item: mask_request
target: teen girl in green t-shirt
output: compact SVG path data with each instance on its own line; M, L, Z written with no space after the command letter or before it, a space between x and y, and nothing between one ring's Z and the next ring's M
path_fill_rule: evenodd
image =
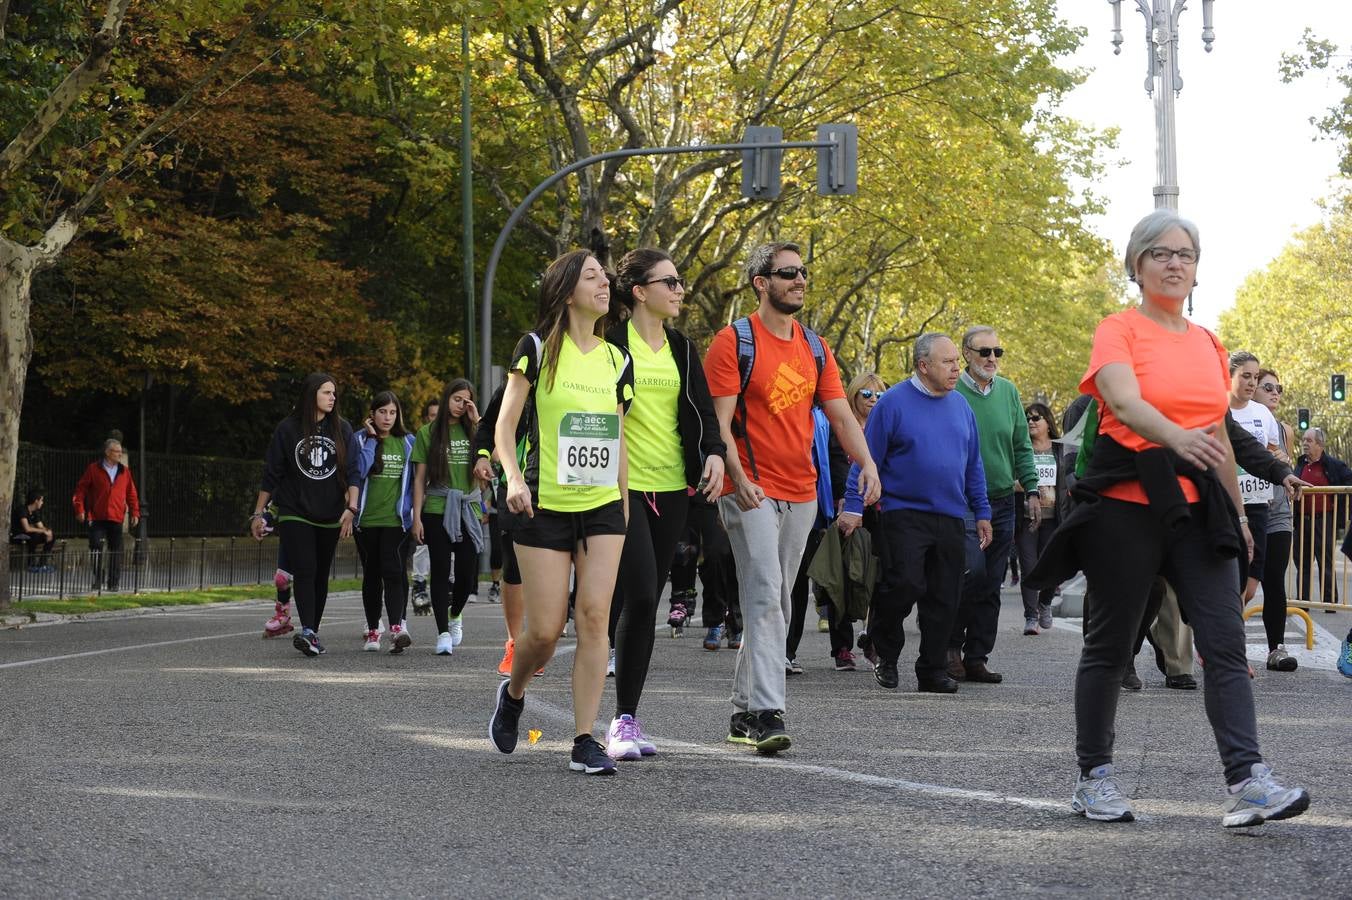
M383 602L389 621L393 653L400 653L412 643L406 626L408 530L412 524L411 481L409 460L415 437L406 431L398 398L392 391L381 391L372 399L363 429L354 434L350 455L357 459L359 481L350 488L356 491L357 525L355 537L363 568L362 596L367 626L363 649L374 652L380 649L379 621Z
M417 432L410 458L415 467L413 482L413 506L418 512L411 525L415 542L429 547L431 600L438 630L437 655L450 655L463 638L461 615L470 595L477 590L478 556L484 545L481 496L472 474L471 442L479 419L472 385L462 378L448 382L442 394L436 418ZM448 584L453 560L455 569L455 585Z

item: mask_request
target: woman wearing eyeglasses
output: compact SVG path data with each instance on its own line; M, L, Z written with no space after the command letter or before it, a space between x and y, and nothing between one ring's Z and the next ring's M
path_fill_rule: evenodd
M1260 754L1240 595L1252 542L1243 512L1232 445L1225 424L1229 395L1228 355L1214 334L1184 318L1183 306L1195 284L1200 245L1197 227L1170 209L1155 209L1132 230L1124 260L1127 276L1141 288L1140 305L1106 317L1096 329L1089 366L1079 387L1099 400L1101 416L1089 469L1074 489L1079 503L1058 529L1028 580L1035 586L1049 586L1083 569L1094 605L1075 680L1076 752L1079 769L1072 800L1073 811L1099 821L1132 821L1135 813L1115 777L1113 757L1117 700L1154 579L1162 574L1172 586L1206 663L1205 708L1221 759L1227 791L1222 813L1223 827L1243 827L1296 816L1309 807L1308 793L1279 784Z
M1283 647L1287 613L1286 574L1290 562L1293 531L1292 505L1285 490L1275 490L1268 506L1265 557L1261 578L1263 594L1263 622L1269 649L1266 668L1273 671L1289 672L1298 669L1298 661ZM1284 389L1276 372L1262 368L1257 374L1258 387L1255 397L1274 417ZM1295 445L1294 431L1288 424L1277 421L1276 439L1278 447L1271 452L1281 461L1290 464L1290 451Z
M1030 571L1056 529L1058 510L1058 459L1053 442L1059 435L1049 407L1041 402L1034 402L1024 409L1032 445L1034 462L1037 472L1036 498L1041 510L1040 525L1035 529L1030 527L1023 516L1016 521L1016 546L1020 567L1025 572ZM1053 627L1052 604L1056 587L1036 589L1025 583L1021 588L1025 617L1024 635L1036 635Z
M627 253L617 266L615 295L624 309L621 314L612 301L612 318L621 319L607 330L607 340L627 350L634 363L635 397L625 419L630 519L611 607L616 685L616 712L608 731L606 751L612 759L632 759L655 754L656 748L643 732L636 714L654 646L654 621L659 597L670 570L676 545L685 531L690 486L712 501L722 491L724 447L699 353L692 342L670 324L679 314L686 287L668 253L648 247Z

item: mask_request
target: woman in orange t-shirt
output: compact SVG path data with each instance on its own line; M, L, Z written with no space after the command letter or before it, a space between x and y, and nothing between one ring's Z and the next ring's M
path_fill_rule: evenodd
M1224 767L1228 791L1221 824L1232 828L1297 815L1309 806L1304 790L1279 786L1259 753L1255 710L1247 664L1237 555L1251 553L1252 541L1242 511L1233 454L1224 426L1229 386L1227 353L1211 332L1185 319L1181 310L1195 283L1200 244L1196 226L1163 208L1143 218L1133 230L1125 257L1126 275L1141 288L1141 305L1105 318L1096 329L1090 363L1079 388L1099 400L1100 423L1090 467L1080 485L1099 498L1067 523L1075 556L1085 572L1093 607L1076 679L1076 749L1080 770L1072 803L1074 811L1100 821L1131 821L1134 812L1114 779L1112 756L1117 699L1153 579L1161 574L1172 584L1205 662L1205 706Z

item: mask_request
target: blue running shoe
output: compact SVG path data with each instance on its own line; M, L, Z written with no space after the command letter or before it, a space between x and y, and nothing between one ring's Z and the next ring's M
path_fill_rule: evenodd
M716 651L719 649L723 635L723 627L720 625L715 625L708 628L703 643L703 649L710 651Z
M1338 671L1343 675L1352 679L1352 635L1349 635L1349 639L1346 639L1342 642L1340 654L1338 658L1337 667Z
M315 632L308 628L304 628L293 636L293 646L308 657L316 657L323 652Z

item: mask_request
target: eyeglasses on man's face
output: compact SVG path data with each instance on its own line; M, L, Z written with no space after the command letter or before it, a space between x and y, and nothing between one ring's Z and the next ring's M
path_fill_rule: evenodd
M763 276L772 276L791 281L800 276L805 280L808 278L809 271L806 266L789 266L763 272Z
M1259 386L1268 393L1275 393L1279 395L1283 393L1284 389L1282 385L1273 383L1264 383Z
M1153 246L1146 251L1155 262L1168 263L1176 255L1183 264L1194 264L1198 258L1196 251L1190 248L1175 249L1161 246Z
M674 276L665 276L640 283L645 286L661 283L665 285L669 290L675 291L679 288L683 291L686 285L684 279Z
M1004 348L997 346L995 347L985 347L981 348L969 347L968 349L984 358L988 358L993 356L998 359L1004 355Z

